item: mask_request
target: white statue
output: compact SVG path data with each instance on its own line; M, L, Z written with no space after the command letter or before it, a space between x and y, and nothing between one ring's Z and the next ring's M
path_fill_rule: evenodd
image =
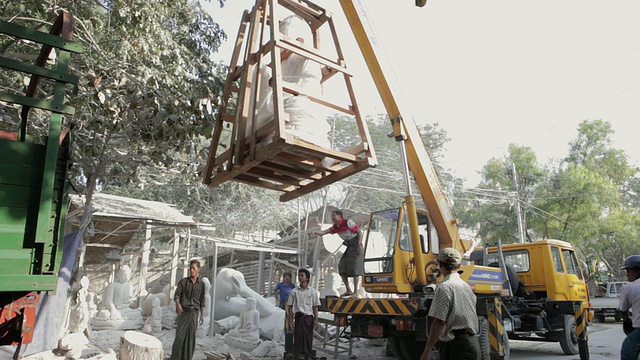
M96 298L95 293L91 292L90 293L88 290L86 299L87 299L88 308L90 316L90 318L95 316L98 312L96 302Z
M340 289L343 285L342 286L342 281L340 275L334 270L336 269L332 269L325 275L324 288L318 292L321 298L325 298L327 296L338 296L341 294Z
M177 317L176 306L172 299L170 297L171 293L175 288L168 284L163 288L163 292L166 298L169 299L169 303L162 307L162 325L163 329L174 329L176 326L176 321Z
M175 304L169 299L170 289L171 288L168 283L163 289L162 293L150 294L144 298L142 310L143 310L143 316L151 316L153 308L153 302L155 298L159 298L161 307L168 306L166 305L172 304L175 308Z
M239 316L246 308L247 299L251 298L255 300L256 304L256 309L260 315L260 335L269 339L278 340L284 340L284 334L283 326L285 314L284 310L280 309L256 292L247 286L243 274L236 270L228 268L223 268L217 274L215 283L216 291L214 318L216 320L221 320L231 316Z
M129 283L130 269L125 264L117 273L116 281L108 285L103 296L103 300L100 306L97 316L92 319L91 324L94 330L112 329L129 330L135 330L143 328L143 320L141 310L130 308L131 302L131 284Z
M202 280L204 282L206 291L204 299L203 318L203 323L198 329L198 336L203 337L208 336L211 317L211 294L210 296L212 286L210 281L205 277L203 277Z
M84 333L86 337L90 337L90 332L89 323L90 315L88 301L89 295L88 291L89 285L89 280L87 276L83 276L80 281L80 287L77 293L75 304L71 306L69 315L68 332L71 333Z
M162 331L162 318L163 312L162 314L161 300L158 298L153 298L153 304L152 312L151 316L147 320L147 325L149 325L151 329L151 332L156 333Z
M260 313L256 309L256 300L253 298L247 298L246 301L246 307L241 314L239 318L240 320L236 329L230 331L228 335L239 337L257 340L259 339L260 317Z
M326 108L310 100L307 95L320 95L322 91L321 81L322 73L320 64L301 55L285 51L282 56L281 73L285 86L293 86L302 91L296 95L286 93L282 95L284 111L287 115L285 122L285 129L287 133L307 142L326 148L332 148L328 135L332 127L326 119L328 114ZM273 98L273 90L269 81L272 77L271 67L264 63L258 69L261 80L257 95L256 128L260 128L272 120L274 115ZM313 35L309 24L302 18L296 15L292 15L282 19L279 24L279 31L288 39L310 47L313 46ZM331 166L333 161L326 158L325 166ZM247 127L247 136L251 129Z
M260 314L256 309L256 300L253 298L246 298L246 308L242 311L237 328L228 332L225 338L225 344L247 351L250 351L256 348L260 342L259 334L260 326Z

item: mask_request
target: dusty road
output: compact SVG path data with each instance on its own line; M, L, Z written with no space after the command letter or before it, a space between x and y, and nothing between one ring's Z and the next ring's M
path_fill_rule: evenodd
M589 326L589 346L590 360L610 360L619 359L619 353L621 344L625 336L623 332L621 323L615 323L610 321L603 323L594 323ZM510 341L511 354L510 359L517 360L539 359L578 360L580 359L579 355L564 355L558 343L535 342L525 341Z

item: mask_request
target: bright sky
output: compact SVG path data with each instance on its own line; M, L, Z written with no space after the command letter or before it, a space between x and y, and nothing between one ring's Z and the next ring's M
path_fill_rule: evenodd
M484 0L429 0L424 8L414 7L414 0L365 0L369 13L402 90L405 102L418 123L437 123L448 132L451 141L447 144L443 165L467 180L466 186L475 186L480 179L477 173L490 158L504 156L510 143L532 147L541 164L566 155L569 141L576 137L578 124L584 120L602 119L610 122L615 130L613 147L624 149L632 165L639 166L640 160L640 70L640 0ZM365 113L385 113L370 79L337 0L315 1L334 13L339 31L345 36L339 40L346 54L347 66L354 70L356 94ZM253 6L254 0L229 0L222 10L213 3L203 3L230 37L219 54L219 60L229 62L242 11Z

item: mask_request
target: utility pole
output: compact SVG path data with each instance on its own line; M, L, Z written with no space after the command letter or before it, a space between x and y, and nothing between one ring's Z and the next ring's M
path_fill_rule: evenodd
M516 170L515 163L512 163L512 170L514 187L515 199L515 205L517 218L518 230L518 238L520 243L525 243L526 241L524 226L523 216L521 208L520 199L518 188L517 175Z

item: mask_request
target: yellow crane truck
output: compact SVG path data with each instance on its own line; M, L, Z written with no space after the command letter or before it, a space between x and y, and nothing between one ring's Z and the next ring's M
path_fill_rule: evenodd
M392 353L399 359L418 359L422 353L429 329L428 312L435 288L440 280L437 274L437 255L440 248L453 247L466 254L472 251L468 242L461 239L455 219L443 192L414 120L400 108L396 91L389 82L374 45L380 44L366 27L367 15L361 0L339 0L387 111L393 130L390 136L398 142L403 165L406 194L404 201L398 208L373 212L365 228L365 272L362 283L367 293L382 294L379 298L347 299L328 297L323 302L326 311L333 313L337 324L350 326L350 337L388 338ZM571 244L556 240L543 240L538 242L487 246L462 265L462 278L470 284L477 297L477 313L480 325L480 341L484 359L504 359L509 357L508 338L559 342L565 354L580 354L581 359L589 359L586 329L589 304L589 296L584 276ZM410 179L412 175L427 210L417 210ZM420 0L415 5L425 5Z
M379 297L363 299L344 299L329 297L323 300L323 309L333 313L337 324L350 326L351 337L386 338L397 358L414 360L420 357L429 329L428 311L440 278L437 272L437 255L441 248L452 247L463 253L472 253L471 242L461 239L457 224L437 177L414 120L400 104L397 85L390 82L375 46L380 43L365 26L368 16L361 0L339 0L340 4L387 111L393 130L390 135L399 145L406 195L398 208L373 212L364 228L366 232L363 285L366 291ZM256 91L262 80L253 69L264 61L275 75L263 81L273 89L274 119L285 119L283 94L298 95L305 92L296 86L283 84L281 60L293 52L321 66L322 82L340 73L346 81L347 90L351 89L350 74L343 62L342 51L335 40L338 62L319 51L321 26L328 21L332 40L338 37L330 13L308 0L257 0L251 13L245 12L238 36L225 91L225 103L235 91L241 105L234 114L223 109L215 130L211 154L221 154L210 163L206 182L211 186L230 179L287 192L280 200L287 200L331 183L369 165L364 158L371 155L366 127L359 129L363 143L354 150L358 154L330 151L296 141L290 134L282 138L285 121L264 125L247 140L245 126L256 127ZM567 354L580 353L582 359L588 358L585 316L589 306L588 291L571 245L562 241L546 240L533 243L486 246L463 263L461 277L471 286L477 297L477 314L480 325L479 335L484 360L509 358L508 338L559 341ZM280 38L275 25L280 5L299 16L312 28L312 46ZM307 96L315 102L355 116L357 107L349 90L351 105L336 105L320 95ZM332 157L349 165L318 168L318 155ZM218 146L226 122L232 129L228 148ZM427 209L417 210L412 179ZM309 155L293 167L288 166L298 159L301 152ZM260 143L259 139L264 133L276 137ZM240 80L240 87L232 85L235 80ZM239 61L244 49L243 63ZM418 0L415 5L425 5Z

